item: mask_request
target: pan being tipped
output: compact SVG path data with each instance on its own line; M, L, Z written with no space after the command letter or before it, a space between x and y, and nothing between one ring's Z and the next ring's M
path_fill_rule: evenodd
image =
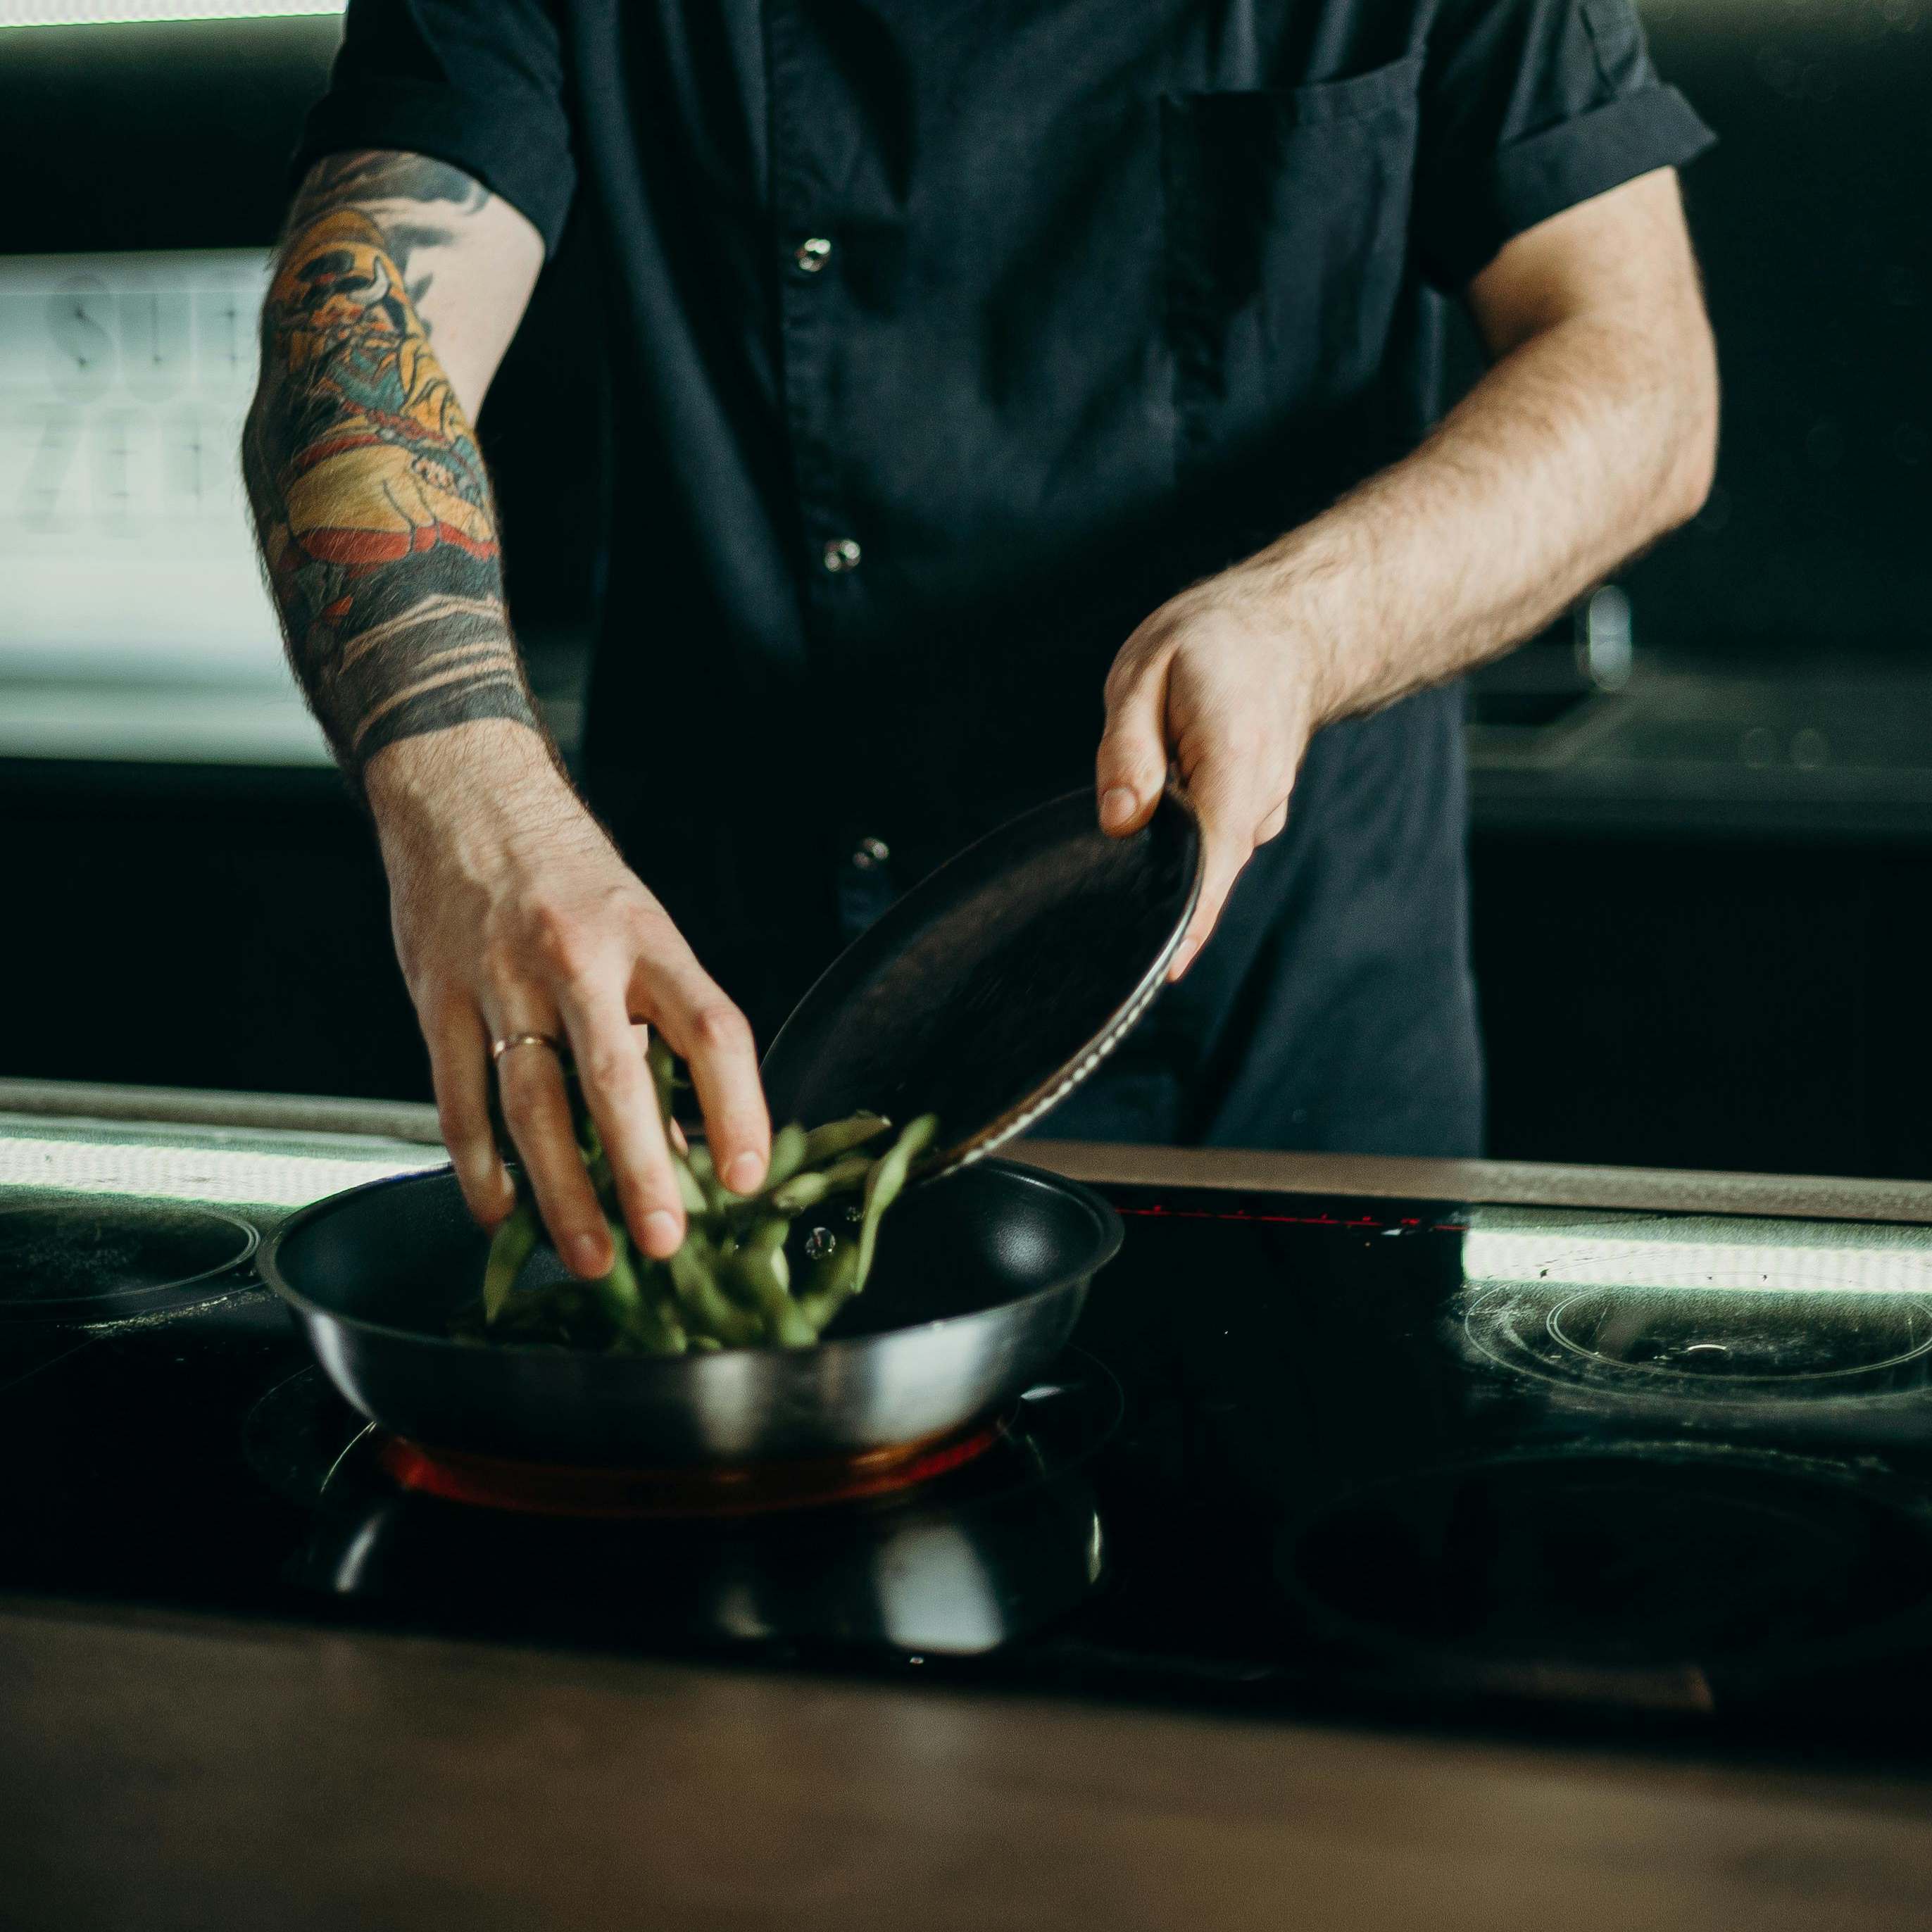
M899 899L830 967L788 1018L765 1056L762 1070L774 1119L835 1119L866 1107L898 1120L936 1114L941 1133L918 1169L928 1179L971 1163L1028 1129L1096 1069L1143 1015L1157 994L1199 896L1202 866L1199 830L1184 797L1171 788L1146 828L1123 840L1100 832L1090 792L1072 793L1010 821L946 862Z

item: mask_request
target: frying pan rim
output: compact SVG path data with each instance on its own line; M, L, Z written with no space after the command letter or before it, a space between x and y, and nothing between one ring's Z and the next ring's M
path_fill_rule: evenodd
M1085 1184L1011 1159L988 1158L972 1164L987 1172L1001 1173L1072 1199L1088 1212L1099 1239L1094 1256L1080 1267L1016 1296L964 1313L814 1343L810 1351L739 1348L698 1355L610 1357L592 1350L566 1352L590 1362L621 1359L630 1370L672 1371L747 1355L855 1353L872 1348L886 1337L945 1330L1047 1299L1091 1280L1118 1254L1124 1238L1124 1224L1109 1202ZM274 1230L258 1249L260 1271L268 1287L289 1306L310 1319L342 1324L356 1333L442 1348L470 1348L449 1336L371 1320L320 1304L292 1287L280 1274L280 1246L326 1214L366 1196L454 1177L453 1162L362 1183L306 1204ZM489 1354L508 1359L557 1360L556 1345L507 1342L489 1345Z
M932 1150L914 1164L914 1172L921 1179L940 1179L989 1160L996 1150L1021 1135L1084 1081L1134 1028L1165 987L1166 972L1198 910L1205 877L1204 844L1197 808L1177 774L1169 774L1160 801L1178 808L1192 832L1194 853L1184 910L1153 962L1108 1018L1058 1070L964 1139ZM944 862L914 889L915 893L945 873L964 869L987 848L1012 836L1015 827L1091 802L1091 788L1079 788L1057 795L989 831ZM850 961L900 909L896 906L824 968L782 1027L761 1060L761 1071L776 1055L797 1017L826 986L836 986L850 974Z

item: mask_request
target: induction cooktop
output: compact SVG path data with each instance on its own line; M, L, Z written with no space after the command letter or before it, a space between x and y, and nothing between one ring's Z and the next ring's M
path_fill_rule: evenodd
M350 1178L317 1168L249 1191L210 1160L135 1165L147 1194L116 1192L100 1161L62 1183L60 1162L0 1189L0 1591L728 1659L771 1668L873 1672L1251 1712L1696 1737L1916 1762L1932 1699L1932 1230L1857 1223L1514 1208L1132 1186L1106 1187L1128 1228L1064 1357L1006 1414L891 1480L770 1492L724 1511L648 1484L616 1506L478 1473L382 1437L337 1396L254 1269L257 1244L294 1204Z

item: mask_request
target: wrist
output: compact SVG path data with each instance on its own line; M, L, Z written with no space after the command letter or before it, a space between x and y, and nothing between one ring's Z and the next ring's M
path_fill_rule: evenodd
M440 838L500 822L525 826L550 815L582 809L546 738L524 724L500 719L482 719L394 741L374 754L360 773L362 790L383 845L422 833Z
M1229 569L1214 582L1219 603L1247 629L1263 637L1302 692L1312 728L1318 728L1349 713L1354 692L1349 677L1350 635L1344 597L1340 595L1339 572L1330 566L1293 554L1281 544Z

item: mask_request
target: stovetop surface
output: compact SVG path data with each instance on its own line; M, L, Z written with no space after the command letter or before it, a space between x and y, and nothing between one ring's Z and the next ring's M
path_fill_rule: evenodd
M259 1152L146 1142L124 1162L75 1129L37 1138L53 1155L22 1162L22 1130L0 1128L0 1590L928 1677L1248 1711L1698 1736L1918 1763L1932 1702L1923 1662L1932 1641L1932 1230L1858 1224L1360 1202L1132 1186L1105 1189L1127 1221L1123 1252L1097 1279L1071 1348L978 1455L905 1492L722 1520L580 1519L477 1508L406 1487L392 1450L335 1395L255 1268L255 1244L296 1202L383 1168L378 1150L263 1168ZM124 1169L148 1195L115 1191Z

